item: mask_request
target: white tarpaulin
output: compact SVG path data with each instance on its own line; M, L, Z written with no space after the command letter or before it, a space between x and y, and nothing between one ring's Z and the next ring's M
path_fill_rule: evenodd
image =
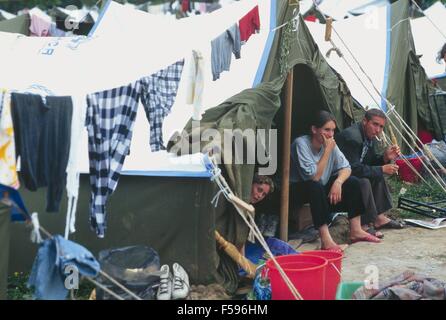
M346 18L352 17L352 15L359 15L367 13L379 7L390 3L388 0L323 0L318 6L319 9L324 15L329 16L336 20L342 20Z
M385 92L386 79L388 72L388 56L390 48L387 41L388 15L388 6L382 6L366 14L360 16L333 22L334 27L340 36L372 80L379 92ZM326 60L344 79L348 85L352 95L362 106L377 107L381 104L381 98L354 61L347 49L342 43L334 31L332 33L332 40L344 55L346 59L353 68L354 72L350 69L343 59L333 51ZM318 23L306 22L314 39L318 45L322 53L326 54L333 46L324 40L325 30L325 26ZM361 81L365 84L367 89L364 88L356 75L358 75Z
M0 8L0 20L6 20L11 19L15 17L17 16L15 15L10 13L4 10L1 10Z
M422 55L420 61L428 76L431 78L443 75L445 72L445 64L443 60L437 63L436 58L438 53L446 42L446 39L444 35L446 35L446 9L442 3L437 2L425 11L424 12L427 17L421 17L410 21L417 54ZM432 22L441 30L439 32L432 23Z

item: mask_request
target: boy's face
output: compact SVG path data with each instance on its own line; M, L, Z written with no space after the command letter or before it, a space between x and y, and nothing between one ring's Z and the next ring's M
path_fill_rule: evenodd
M261 201L262 200L269 194L270 190L270 185L266 184L263 184L253 183L251 193L251 197L250 202L251 204L255 204Z

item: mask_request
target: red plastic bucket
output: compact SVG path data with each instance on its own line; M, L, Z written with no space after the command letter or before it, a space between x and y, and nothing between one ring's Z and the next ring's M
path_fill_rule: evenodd
M329 262L326 268L325 281L325 287L324 300L335 300L336 296L337 288L339 284L341 279L342 261L343 255L342 253L332 252L325 250L315 250L311 251L305 251L300 253L306 255L318 256L324 258Z
M420 179L404 161L404 160L399 159L394 162L399 166L399 174L402 180L408 182L414 183L419 182ZM408 158L408 160L416 170L420 173L421 173L422 167L422 163L420 159L418 158Z
M327 259L321 257L309 255L294 254L281 256L275 258L278 263L284 271L304 300L320 300L324 298L325 272L328 263ZM272 300L293 300L295 299L291 291L282 278L273 261L269 259L266 264L266 268L265 268L271 283L272 295Z

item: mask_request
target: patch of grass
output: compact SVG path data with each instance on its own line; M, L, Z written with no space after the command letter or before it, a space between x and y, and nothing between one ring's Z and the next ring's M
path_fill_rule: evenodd
M93 289L95 289L95 285L89 281L85 279L81 279L79 286L79 289L74 291L74 296L76 300L88 300Z
M34 300L33 294L34 290L27 287L27 282L29 277L28 273L15 272L14 274L8 277L7 299L12 300ZM79 289L73 291L73 298L76 300L88 300L90 295L95 286L89 281L82 278L79 284ZM71 299L70 293L66 299Z
M22 273L16 272L14 274L8 277L7 298L10 300L28 300L32 299L32 293L33 291L26 286L29 276L30 275L26 273Z
M402 181L397 177L392 177L387 179L392 197L393 205L394 209L392 210L391 215L395 215L401 218L414 218L419 219L424 217L418 214L400 209L397 208L398 202L399 197L402 196L409 199L426 203L444 199L445 197L444 192L432 178L425 178L429 185L425 183L411 184L406 183Z

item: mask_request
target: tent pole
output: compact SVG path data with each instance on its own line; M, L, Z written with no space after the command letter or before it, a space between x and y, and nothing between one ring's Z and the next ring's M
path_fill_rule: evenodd
M286 241L288 240L288 228L289 206L289 184L290 162L291 131L292 98L293 92L293 69L291 69L288 74L286 84L284 119L283 138L282 167L282 179L281 198L280 221L280 236L281 240Z

